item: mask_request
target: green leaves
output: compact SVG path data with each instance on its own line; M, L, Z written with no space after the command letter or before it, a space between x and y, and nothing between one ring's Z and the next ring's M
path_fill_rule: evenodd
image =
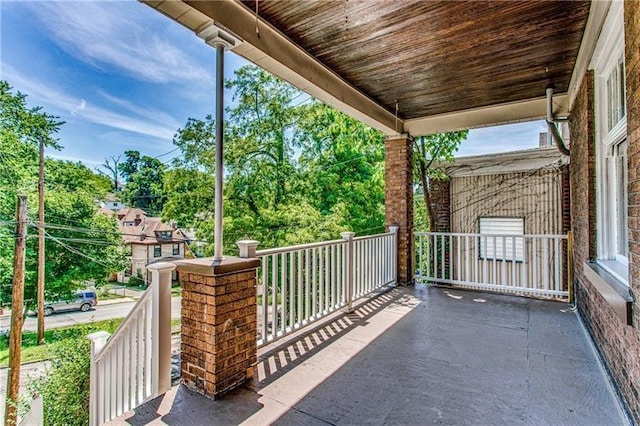
M95 174L82 164L47 158L45 164L45 236L46 272L45 281L46 297L52 299L69 295L77 289L85 286L85 280L103 279L107 273L124 269L124 257L120 248L122 242L114 219L99 213L95 201L103 197L110 189L110 180ZM61 124L56 118L45 113L39 107L29 108L24 95L12 93L8 83L0 81L0 189L0 221L14 221L16 196L20 192L28 196L28 216L31 223L28 229L25 298L28 302L35 298L35 287L37 264L37 226L38 138L42 135L49 146L59 147L53 136ZM10 300L13 269L14 227L12 223L0 227L0 304L5 304Z
M453 161L455 152L457 152L460 143L467 138L468 131L464 131L443 133L419 137L415 139L413 156L414 160L414 181L418 183L424 204L421 208L416 208L416 214L414 220L414 225L417 230L434 230L434 221L431 203L428 183L429 179L446 179L447 177L441 169L436 167L431 166L443 162L449 162Z
M124 201L128 206L137 207L145 211L150 215L154 216L161 214L165 199L165 193L163 187L163 182L165 166L159 159L147 156L141 156L138 151L125 151L126 160L119 165L121 173L127 180L123 196Z
M234 80L226 84L233 92L234 106L228 110L225 126L225 203L224 236L226 253L234 253L236 239L253 238L259 240L262 248L339 238L340 231L353 230L362 234L380 232L384 229L384 147L382 134L325 105L315 101L285 82L253 66L245 66L236 71ZM177 131L174 143L182 152L181 159L173 163L173 169L165 174L165 191L168 197L163 212L163 218L176 219L181 226L195 227L199 240L213 240L213 184L215 149L215 123L210 115L203 120L189 119L183 128ZM204 253L210 255L213 246L205 244Z

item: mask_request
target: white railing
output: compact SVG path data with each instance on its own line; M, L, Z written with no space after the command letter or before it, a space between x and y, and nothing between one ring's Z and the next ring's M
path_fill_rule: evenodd
M516 294L561 297L568 297L566 278L567 235L510 235L461 233L417 232L416 237L416 282L427 283L445 283L467 288L493 290Z
M287 335L339 309L345 308L350 311L355 300L381 287L396 282L397 246L397 228L393 227L390 233L354 238L354 233L348 232L341 234L344 239L258 251L256 255L262 260L258 276L258 346L264 345Z
M146 401L166 392L171 387L171 273L176 266L170 263L163 262L147 266L152 274L151 284L113 335L103 331L91 334L87 337L92 341L90 383L89 425L94 426L107 422L137 407Z

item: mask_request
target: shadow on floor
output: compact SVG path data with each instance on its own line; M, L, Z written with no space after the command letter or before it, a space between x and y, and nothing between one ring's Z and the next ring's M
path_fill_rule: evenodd
M214 402L181 386L135 411L135 415L127 420L128 424L211 425L256 424L309 425L323 424L525 424L626 425L624 416L576 314L563 303L445 288L411 287L388 290L362 304L350 315L337 313L325 323L263 349L254 381Z

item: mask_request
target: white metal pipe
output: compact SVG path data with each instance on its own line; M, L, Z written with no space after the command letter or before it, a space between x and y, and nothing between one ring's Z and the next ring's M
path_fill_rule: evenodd
M216 162L215 173L215 218L214 241L215 245L214 252L214 262L220 262L223 258L223 180L224 176L223 161L223 136L224 88L224 45L217 43L216 47L216 116L215 121L216 129L215 150Z

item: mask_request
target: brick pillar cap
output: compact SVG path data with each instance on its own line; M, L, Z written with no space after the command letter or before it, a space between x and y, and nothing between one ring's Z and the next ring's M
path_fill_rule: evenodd
M250 270L258 268L261 264L260 260L256 258L243 258L227 256L218 264L213 265L213 258L202 258L176 261L177 267L177 271L181 273L187 273L208 276L226 275L232 273L237 273L246 270Z

